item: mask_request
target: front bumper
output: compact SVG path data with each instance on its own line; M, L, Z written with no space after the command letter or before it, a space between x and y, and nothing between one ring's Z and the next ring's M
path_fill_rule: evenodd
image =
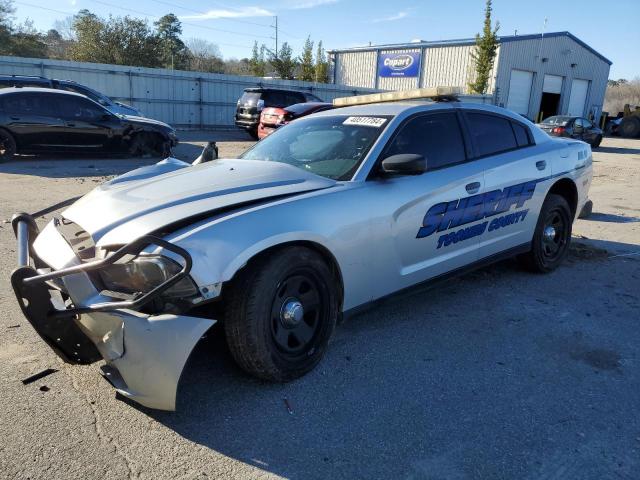
M23 313L38 334L64 361L74 364L88 364L103 358L107 363L103 370L107 379L124 395L145 406L168 410L174 410L178 383L183 368L194 346L216 320L179 315L146 315L136 310L156 298L187 275L191 267L191 256L184 250L155 236L144 236L126 245L102 260L82 262L52 222L40 234L33 218L26 214L17 214L12 221L17 240L18 268L11 274L11 283ZM139 253L149 245L157 245L183 258L184 266L180 272L149 292L125 301L111 298L98 291L90 279L90 273L118 261L125 261ZM50 264L54 255L59 268L49 271L43 271ZM34 244L36 236L45 258L37 254Z

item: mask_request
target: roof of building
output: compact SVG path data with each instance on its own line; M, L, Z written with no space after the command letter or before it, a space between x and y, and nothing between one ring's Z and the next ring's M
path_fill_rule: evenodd
M330 50L328 53L343 53L363 51L376 51L392 49L404 49L430 47L438 47L455 46L472 45L476 43L475 38L467 38L465 39L460 39L414 42L357 47ZM499 43L505 43L515 41L527 40L565 36L571 39L592 53L605 62L611 65L611 61L568 31L553 32L542 34L532 34L520 35L498 36Z

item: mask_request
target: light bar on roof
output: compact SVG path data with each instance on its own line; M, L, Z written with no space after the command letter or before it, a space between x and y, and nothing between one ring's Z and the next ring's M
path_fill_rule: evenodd
M337 107L399 101L413 99L453 99L462 92L460 87L446 86L422 88L409 90L388 92L337 98L333 100L333 105Z

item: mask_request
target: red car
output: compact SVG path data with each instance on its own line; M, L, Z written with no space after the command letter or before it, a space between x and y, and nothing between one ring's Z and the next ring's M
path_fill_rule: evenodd
M272 107L264 108L260 116L260 122L258 128L258 138L261 139L267 136L281 126L286 124L298 118L317 112L333 108L333 104L322 102L307 102L292 105L284 108Z

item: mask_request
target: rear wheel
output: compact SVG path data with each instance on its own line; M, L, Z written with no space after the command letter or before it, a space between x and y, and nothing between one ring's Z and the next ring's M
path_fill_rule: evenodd
M4 130L0 129L0 162L10 160L12 159L16 152L16 143L11 134Z
M572 221L571 210L568 203L562 196L551 194L544 201L533 237L530 251L518 257L523 266L532 272L547 273L556 269L562 262L567 255L571 239Z
M618 132L620 136L627 138L635 138L640 136L640 117L634 116L630 116L622 119L620 124L618 128Z
M233 283L228 298L224 324L227 341L232 355L239 366L247 372L259 378L274 381L287 381L301 376L313 369L324 355L338 315L338 297L333 274L320 255L306 247L291 247L279 251L248 266Z

